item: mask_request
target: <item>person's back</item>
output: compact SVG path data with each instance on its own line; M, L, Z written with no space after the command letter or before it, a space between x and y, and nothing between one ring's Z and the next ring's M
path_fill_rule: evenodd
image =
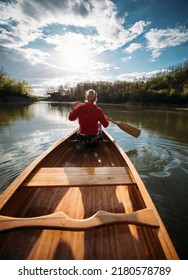
M96 106L97 97L97 93L93 90L91 89L86 92L86 102L82 104L78 102L75 105L73 109L69 114L69 120L72 121L76 120L78 117L80 127L79 132L80 135L87 136L96 136L98 133L99 127L98 122L99 122L105 127L107 127L109 123L106 117L103 113L103 112L100 108Z

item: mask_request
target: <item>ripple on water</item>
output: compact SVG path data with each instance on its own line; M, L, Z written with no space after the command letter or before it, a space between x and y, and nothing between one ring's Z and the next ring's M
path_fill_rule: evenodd
M146 177L152 176L159 177L167 177L171 175L173 169L179 168L184 169L185 169L184 164L186 164L186 159L185 154L180 151L177 146L172 144L172 145L161 144L159 143L154 145L146 143L144 143L141 145L136 149L129 151L128 154L136 167L141 176Z

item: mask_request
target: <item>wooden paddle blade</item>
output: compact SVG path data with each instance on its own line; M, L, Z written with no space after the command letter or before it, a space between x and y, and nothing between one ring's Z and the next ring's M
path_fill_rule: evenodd
M126 123L118 122L114 122L116 121L110 119L108 120L115 124L122 130L127 133L137 138L141 134L141 130Z
M121 122L117 123L118 127L122 130L131 135L137 138L140 136L141 130L134 127L125 123L119 123Z
M36 228L53 229L66 230L79 231L83 231L95 228L118 224L132 224L142 226L151 227L155 228L159 226L152 209L146 208L147 209L140 210L130 213L112 213L104 211L99 211L91 217L87 219L79 220L73 219L69 217L63 212L55 213L43 216L28 218L16 218L4 216L0 216L0 231L4 231L17 228Z

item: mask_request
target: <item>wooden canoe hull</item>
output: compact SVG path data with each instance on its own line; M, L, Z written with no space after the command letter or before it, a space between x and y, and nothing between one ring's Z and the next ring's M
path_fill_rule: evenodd
M109 221L109 217L105 217L103 222L100 217L94 218L93 223L98 223L100 218L101 227L80 228L80 230L68 228L63 229L59 227L50 226L51 220L44 225L42 220L37 225L25 227L24 226L9 230L2 230L4 221L0 220L0 259L87 259L91 260L100 259L179 259L176 252L158 213L140 177L128 157L110 135L104 130L104 142L89 146L75 141L75 132L56 143L27 167L0 197L1 216L20 218L28 218L51 215L63 212L73 223L73 226L83 221L90 225L91 218L100 210L121 215L135 213L146 209L147 217L150 221L150 214L157 221L155 226L140 225L130 222L112 222L104 226L105 220ZM59 218L58 225L63 223Z

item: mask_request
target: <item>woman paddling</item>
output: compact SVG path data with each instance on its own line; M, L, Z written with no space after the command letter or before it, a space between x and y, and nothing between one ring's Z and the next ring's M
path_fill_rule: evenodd
M104 127L106 127L110 124L107 118L104 114L101 108L100 108L96 106L97 98L97 94L93 89L89 89L86 93L85 98L85 103L75 102L74 107L69 114L69 120L74 122L77 118L79 120L79 124L80 126L79 130L77 134L78 140L87 140L85 141L91 140L93 141L100 140L102 137L100 126L101 123Z

